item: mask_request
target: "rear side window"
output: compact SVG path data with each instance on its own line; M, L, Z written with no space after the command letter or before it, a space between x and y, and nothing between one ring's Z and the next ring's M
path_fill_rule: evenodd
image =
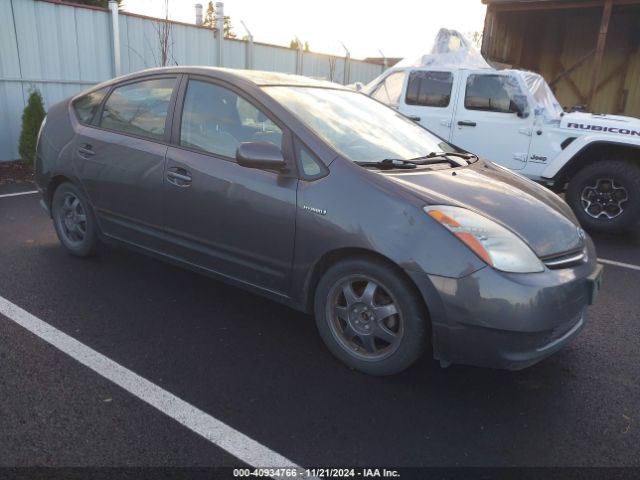
M424 71L413 71L409 76L405 103L409 105L436 107L444 108L449 106L451 95L453 80L453 76L451 72Z
M77 99L73 102L73 108L81 124L90 124L98 109L98 108L107 92L109 88L102 88L104 89L97 90L81 97Z
M116 87L106 101L103 110L99 126L121 132L158 140L163 139L164 135L166 118L171 96L175 82L175 78L163 78L138 82Z
M398 106L402 91L405 76L405 72L397 72L388 76L374 91L371 96L375 99L387 105L396 107Z
M211 83L195 80L190 80L186 92L181 122L180 137L180 145L231 158L235 158L235 152L241 142L268 142L282 148L283 131L261 111L248 101L226 88Z
M468 77L467 81L464 106L468 110L477 110L504 113L516 113L519 111L516 104L522 96L521 90L515 78L504 75L473 74Z

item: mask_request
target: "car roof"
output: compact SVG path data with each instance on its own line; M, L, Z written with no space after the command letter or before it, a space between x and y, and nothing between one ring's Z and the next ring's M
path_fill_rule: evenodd
M189 74L200 75L235 83L244 83L254 87L273 86L291 86L325 88L344 90L349 90L341 85L329 81L313 79L305 76L283 73L253 70L247 70L202 66L177 66L173 67L163 67L147 69L115 78L94 87L100 88L125 81L134 80L138 78L166 74Z

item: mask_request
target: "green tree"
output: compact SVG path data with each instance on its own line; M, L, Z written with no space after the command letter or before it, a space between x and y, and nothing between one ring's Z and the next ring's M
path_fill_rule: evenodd
M203 26L213 29L217 29L217 24L218 18L213 1L209 1L203 22ZM233 31L233 28L230 16L224 16L223 21L223 26L224 38L229 38L233 39L238 37Z
M233 39L237 38L237 36L233 31L233 27L231 23L231 19L230 16L224 16L224 38L228 38Z
M293 38L295 39L291 40L289 48L293 49L298 50L300 46L300 44L297 38ZM305 41L303 45L303 50L306 52L310 52L310 46L308 41Z
M22 161L28 164L33 164L35 160L37 137L40 127L45 117L46 113L44 108L42 96L38 90L32 89L26 106L23 112L22 119L22 128L19 140L19 153Z
M212 29L216 29L216 14L214 5L212 1L209 1L206 13L203 22L203 26L205 26Z

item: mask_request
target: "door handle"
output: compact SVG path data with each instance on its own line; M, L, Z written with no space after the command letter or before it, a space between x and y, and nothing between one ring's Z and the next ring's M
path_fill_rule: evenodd
M472 121L462 121L462 120L457 122L458 125L461 126L475 127L476 126L476 122Z
M420 122L421 121L421 117L417 116L409 115L407 115L407 118L411 120L416 122Z
M167 177L168 181L174 185L181 187L191 186L192 178L186 170L179 168L171 168L167 173Z
M84 158L86 158L95 155L95 151L93 149L92 145L88 144L84 143L86 144L80 144L77 149L78 155Z

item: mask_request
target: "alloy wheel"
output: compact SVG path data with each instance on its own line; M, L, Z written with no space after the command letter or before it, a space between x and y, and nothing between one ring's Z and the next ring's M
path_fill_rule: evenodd
M330 292L327 308L331 331L345 349L354 356L367 360L380 360L387 357L396 351L402 339L404 331L403 319L397 303L389 291L376 280L362 275L354 275L338 281Z
M610 178L598 178L593 185L587 186L582 190L581 199L582 206L586 214L593 218L597 219L603 217L607 219L612 219L617 217L624 212L624 204L629 200L629 196L625 187L616 183L614 179Z
M66 240L73 244L81 243L85 240L87 231L87 219L85 210L79 198L72 193L69 192L64 195L58 215L58 221L60 229Z

